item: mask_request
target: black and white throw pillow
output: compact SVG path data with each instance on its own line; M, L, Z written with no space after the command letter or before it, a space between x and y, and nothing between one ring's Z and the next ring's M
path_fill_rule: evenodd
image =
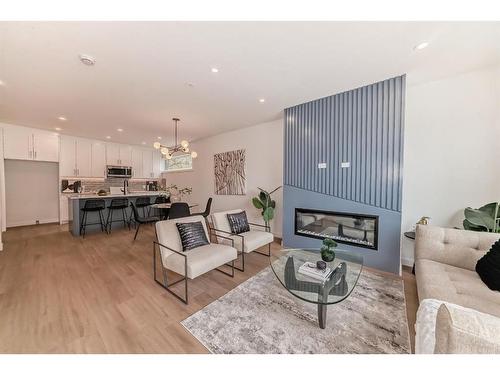
M202 222L198 221L199 222L180 223L176 223L179 233L181 240L183 251L191 250L192 249L209 244Z
M249 231L250 229L245 211L242 212L233 214L227 214L227 216L229 223L231 231L231 233L236 234L237 234Z
M478 261L475 268L482 281L492 290L500 291L500 239L494 243L489 251L480 259Z

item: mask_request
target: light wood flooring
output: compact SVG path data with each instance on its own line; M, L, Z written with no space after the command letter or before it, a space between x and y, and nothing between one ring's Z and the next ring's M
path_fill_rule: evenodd
M185 305L152 281L152 252L153 226L142 226L137 241L133 242L133 231L118 230L109 235L99 233L86 235L85 239L72 237L65 226L49 224L10 229L3 235L4 251L0 251L0 352L5 353L207 353L205 347L183 328L180 322L268 266L269 258L254 253L246 257L247 269L245 273L236 271L234 279L218 272L210 272L190 282L190 304ZM409 323L413 346L413 326L417 303L414 277L406 270L404 277ZM281 247L275 243L272 251L277 252Z

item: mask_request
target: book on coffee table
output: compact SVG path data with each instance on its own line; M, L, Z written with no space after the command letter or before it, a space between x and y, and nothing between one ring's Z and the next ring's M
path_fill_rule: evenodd
M328 279L331 274L333 270L331 268L327 267L325 269L321 269L317 268L316 264L312 262L306 262L300 266L298 270L298 273L315 279L321 281L325 281Z

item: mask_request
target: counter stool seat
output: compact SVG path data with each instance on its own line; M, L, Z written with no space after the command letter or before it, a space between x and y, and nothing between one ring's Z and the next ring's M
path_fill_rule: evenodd
M113 222L124 222L124 227L127 226L130 231L130 222L127 218L127 209L129 204L127 198L115 198L111 200L111 201L108 207L108 213L106 223L106 228L108 229L108 233L111 233L112 225ZM117 220L113 220L114 211L121 210L122 212L122 218Z
M83 235L83 239L85 237L86 227L90 225L101 225L101 231L105 231L104 219L102 212L105 208L105 201L102 199L96 199L94 200L87 200L83 208L81 208L83 215L80 227L80 235L84 234ZM88 212L98 212L99 222L91 223L87 223Z

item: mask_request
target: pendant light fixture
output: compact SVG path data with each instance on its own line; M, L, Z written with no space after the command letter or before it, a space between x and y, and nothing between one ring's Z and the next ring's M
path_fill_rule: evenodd
M190 152L189 147L189 143L187 140L183 140L178 144L178 122L181 120L178 118L173 118L174 124L174 132L175 142L174 146L167 146L163 145L159 142L155 142L153 145L154 148L159 150L165 159L170 159L176 154L190 154L193 159L197 157L197 153L194 151Z

